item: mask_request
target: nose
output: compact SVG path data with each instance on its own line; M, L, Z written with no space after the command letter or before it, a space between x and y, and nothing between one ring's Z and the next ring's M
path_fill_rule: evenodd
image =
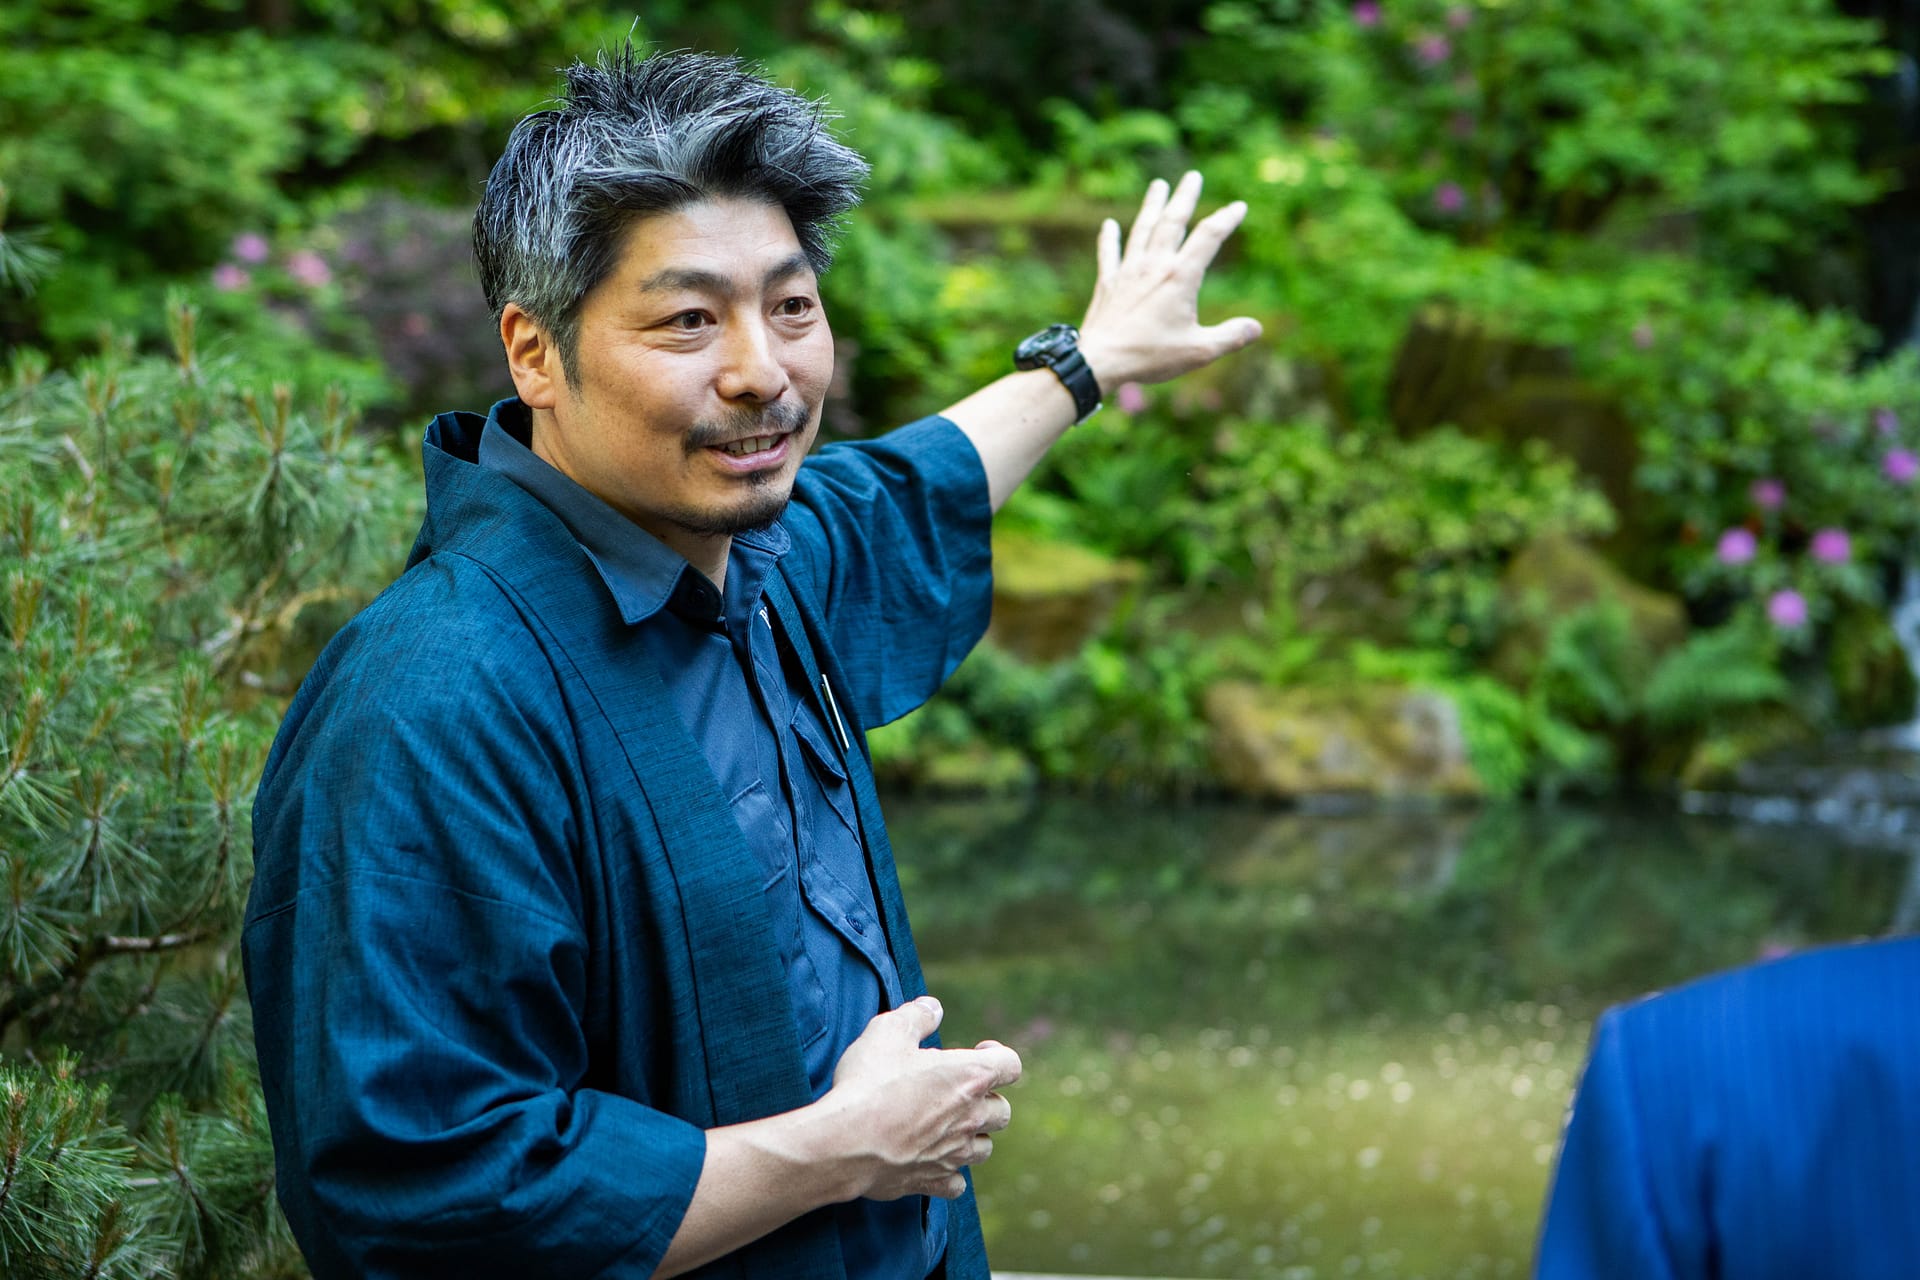
M726 338L718 383L719 393L729 401L743 400L765 404L779 400L789 385L788 373L780 358L781 350L780 341L765 322L749 322L732 326Z

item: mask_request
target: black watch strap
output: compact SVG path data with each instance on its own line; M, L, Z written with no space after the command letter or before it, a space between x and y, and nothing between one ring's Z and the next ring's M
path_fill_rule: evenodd
M1101 391L1092 370L1076 347L1048 364L1073 396L1075 403L1075 425L1083 422L1102 407Z
M1016 368L1028 370L1046 367L1052 370L1073 397L1076 409L1075 424L1083 422L1101 407L1101 392L1097 379L1077 347L1078 330L1069 324L1055 324L1030 336L1015 349Z

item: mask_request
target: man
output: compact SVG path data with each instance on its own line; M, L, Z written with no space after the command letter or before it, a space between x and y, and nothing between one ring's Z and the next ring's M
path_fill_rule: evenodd
M716 1261L716 1275L984 1278L987 1269L965 1170L988 1155L1020 1063L1004 1045L923 1049L941 1019L922 982L860 735L928 698L984 630L989 600L988 517L1059 436L1119 383L1175 377L1259 336L1251 319L1201 327L1194 308L1202 274L1245 210L1235 203L1192 226L1200 179L1151 186L1125 247L1112 221L1098 235L1099 282L1079 332L1057 325L1022 345L1021 368L936 417L808 461L833 360L817 286L834 220L853 205L866 165L828 133L816 108L723 58L625 54L569 69L563 104L519 123L476 214L476 252L518 395L488 416L442 414L425 442L428 513L407 573L329 646L290 709L259 790L245 954L283 1207L317 1276L673 1276Z
M1607 1013L1599 1022L1563 1144L1541 1236L1537 1272L1545 1280L1708 1280L1897 1280L1920 1275L1920 938L1822 949L1718 975Z

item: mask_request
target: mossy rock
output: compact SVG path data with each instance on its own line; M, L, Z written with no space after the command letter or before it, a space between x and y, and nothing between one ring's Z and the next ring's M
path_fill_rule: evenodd
M1570 352L1563 348L1544 345L1498 329L1451 304L1439 301L1422 308L1407 326L1389 376L1389 416L1402 434L1415 435L1447 422L1463 426L1474 417L1475 407L1525 380L1542 377L1559 378L1571 375L1575 364Z
M984 795L1005 795L1031 790L1037 781L1036 769L1025 756L1010 748L973 744L961 749L934 754L920 761L915 785L926 790L945 794Z
M1537 540L1514 557L1503 576L1501 592L1508 622L1506 633L1491 662L1495 673L1516 687L1525 687L1537 669L1554 623L1578 610L1599 605L1624 608L1636 649L1650 665L1686 641L1689 625L1683 600L1634 582L1596 550L1573 539L1556 537Z
M1457 708L1445 694L1396 686L1303 687L1276 689L1232 680L1211 687L1203 698L1213 759L1221 780L1238 793L1265 799L1301 801L1347 798L1404 801L1465 799L1481 797L1486 789L1471 763Z
M1143 567L1134 562L1111 558L1079 546L1022 533L994 531L993 538L994 579L992 621L987 635L995 644L1027 662L1050 663L1073 655L1096 633L1144 574Z
M1694 745L1676 780L1688 791L1737 790L1746 766L1787 751L1811 748L1818 742L1818 735L1797 712L1783 706L1754 712L1733 728L1708 734Z
M1828 665L1838 717L1847 728L1861 729L1908 723L1913 717L1920 690L1908 657L1889 619L1879 610L1855 606L1837 615L1830 634Z

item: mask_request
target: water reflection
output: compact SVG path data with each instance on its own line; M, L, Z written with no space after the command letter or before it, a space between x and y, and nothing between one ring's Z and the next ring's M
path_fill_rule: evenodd
M1661 814L1523 810L1329 819L1240 809L1134 809L1105 802L897 802L888 810L931 987L947 1002L949 1044L995 1035L1021 1049L1029 1074L1016 1097L1017 1122L977 1181L996 1264L1001 1269L1208 1277L1522 1276L1551 1159L1592 1018L1610 1002L1775 951L1885 931L1914 873L1905 849L1840 843L1831 835Z

